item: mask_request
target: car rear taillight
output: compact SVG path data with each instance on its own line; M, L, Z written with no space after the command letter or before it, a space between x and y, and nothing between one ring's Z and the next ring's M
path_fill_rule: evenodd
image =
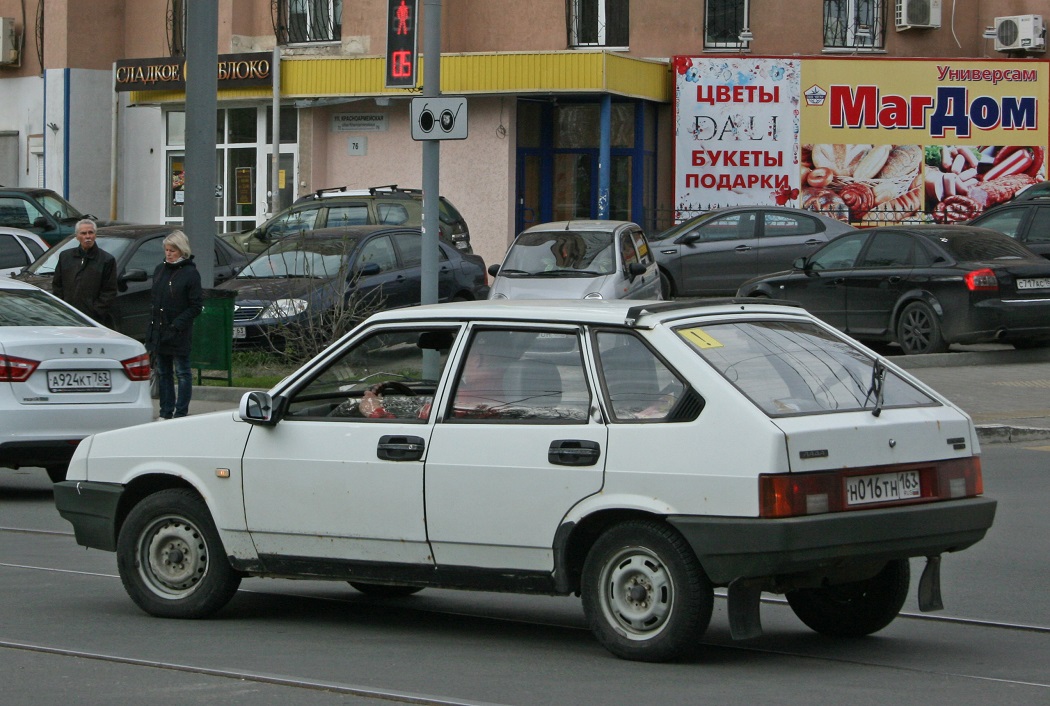
M967 288L971 291L998 291L998 282L995 274L991 269L985 268L979 270L971 271L965 275L965 280Z
M132 358L121 361L125 373L130 380L135 381L142 381L149 380L150 374L150 359L148 354L143 354Z
M763 474L759 475L759 516L765 518L779 518L866 509L874 506L883 507L978 496L984 494L980 458L973 456L967 458L811 473Z
M39 361L20 358L12 356L0 355L0 381L5 382L25 382L31 375L39 365Z

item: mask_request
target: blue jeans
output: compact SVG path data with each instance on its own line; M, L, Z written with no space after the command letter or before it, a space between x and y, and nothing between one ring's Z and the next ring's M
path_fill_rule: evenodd
M158 374L159 398L159 413L161 418L183 417L187 415L192 391L192 374L190 364L189 355L172 355L157 353L155 359ZM177 378L177 391L175 383Z

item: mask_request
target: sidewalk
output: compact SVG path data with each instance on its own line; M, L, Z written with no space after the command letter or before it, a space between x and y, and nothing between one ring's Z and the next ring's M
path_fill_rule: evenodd
M1008 346L974 346L943 354L916 356L890 356L890 360L956 403L973 418L981 443L1023 442L1050 439L1050 349L1016 350ZM195 386L191 406L191 414L235 408L246 389L209 386Z

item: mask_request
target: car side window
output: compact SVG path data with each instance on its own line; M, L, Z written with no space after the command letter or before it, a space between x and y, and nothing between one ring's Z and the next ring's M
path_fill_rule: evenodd
M809 265L814 270L822 270L843 269L853 267L862 246L869 235L866 231L838 237L812 256Z
M1016 239L1019 234L1020 225L1023 220L1026 213L1026 208L1010 208L990 214L975 225L996 230Z
M1036 242L1041 243L1050 242L1050 207L1037 207L1030 225L1026 242Z
M888 232L877 232L873 237L870 245L858 267L866 268L909 267L913 266L915 241L911 236L902 233Z
M367 204L363 203L332 206L328 208L326 227L338 227L356 225L364 225L369 224L369 216Z
M755 231L755 215L752 211L748 213L736 213L708 220L697 230L701 241L739 240L754 237Z
M4 226L22 228L28 228L32 226L32 222L35 215L31 217L30 210L35 211L24 199L10 198L0 198L0 225Z
M145 270L148 276L152 277L154 271L157 265L164 261L163 237L155 237L142 242L136 250L131 255L123 271L128 271L134 269L140 269Z
M387 236L380 236L368 240L362 247L357 264L359 268L372 264L378 264L381 272L389 272L398 269L397 259L391 239Z
M680 401L685 399L688 387L635 335L616 332L599 332L596 336L599 362L606 399L614 421L682 421L674 412Z
M319 421L359 421L367 419L376 421L425 423L430 416L433 394L447 364L449 352L458 334L458 326L445 326L428 329L382 329L356 341L329 363L307 384L291 394L286 414L291 419Z
M623 264L626 267L639 260L634 243L629 233L624 233L620 235L620 246Z
M409 219L409 213L403 204L397 203L377 202L376 207L378 223L392 225L400 225L406 223Z
M418 234L412 233L395 233L393 237L402 260L404 267L415 267L421 264L422 237Z
M13 235L4 233L0 233L0 268L11 268L24 266L27 262L27 257L24 250L15 239Z
M764 227L763 232L764 237L778 237L806 235L818 232L817 221L804 215L779 212L765 212L763 216Z
M297 234L307 230L315 229L320 208L316 206L308 208L297 209L275 219L268 228L268 235L272 238L279 238Z
M41 247L35 240L23 237L21 240L24 246L28 249L31 254L31 260L34 260L46 252L46 249Z
M591 397L582 358L578 332L499 329L475 331L464 357L445 417L447 422L544 423L587 423Z

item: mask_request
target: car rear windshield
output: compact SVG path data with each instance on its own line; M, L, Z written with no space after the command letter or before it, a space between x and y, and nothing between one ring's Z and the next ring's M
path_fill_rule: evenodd
M748 321L684 326L676 329L677 334L740 391L771 417L937 405L936 401L908 381L889 371L871 355L847 340L810 322L784 321Z
M76 311L43 292L35 290L7 289L0 289L0 326L67 326L84 327L94 325Z
M1033 257L1033 253L1024 246L1009 237L996 232L953 232L937 234L936 238L954 257L961 261L972 262L984 262L1002 259L1029 259Z

